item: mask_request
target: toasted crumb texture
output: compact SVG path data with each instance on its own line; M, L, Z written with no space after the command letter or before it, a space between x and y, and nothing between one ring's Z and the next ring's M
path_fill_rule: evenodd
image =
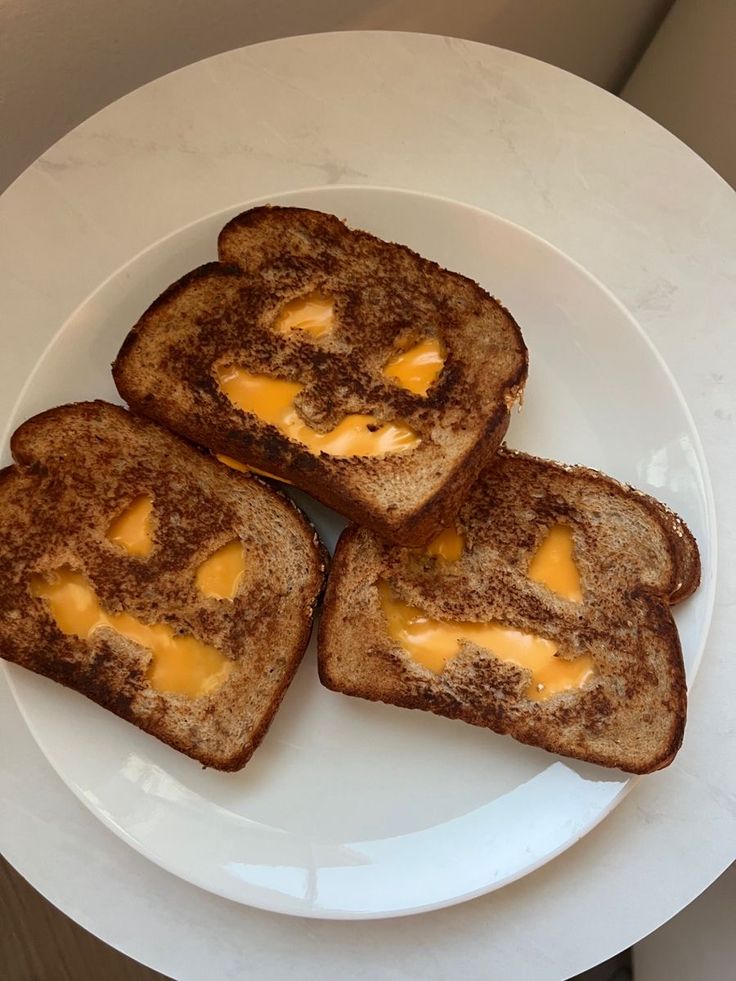
M420 551L388 545L368 530L349 527L339 541L327 589L319 633L319 667L322 683L333 690L410 708L419 708L488 728L552 752L635 773L645 773L668 765L681 745L686 715L686 684L679 639L669 606L691 594L700 582L698 546L683 521L657 501L596 472L578 467L568 467L503 449L475 483L456 517L457 529L465 536L465 551L457 562L447 562ZM385 579L402 600L439 620L498 622L556 642L560 657L592 656L595 674L581 689L563 692L539 702L527 697L530 673L467 642L438 675L416 662L389 637L376 583ZM583 602L568 601L527 576L531 559L552 526L562 524L572 529L574 560L582 580Z
M127 337L112 369L117 388L131 407L205 447L286 478L345 515L401 545L426 542L457 508L472 482L500 444L508 426L510 407L521 396L527 373L527 352L519 329L509 312L471 280L443 269L406 248L348 228L334 216L298 208L259 207L230 220L219 236L219 261L195 270L173 285L153 303ZM315 454L250 413L236 409L218 387L215 368L226 364L304 385L294 404L302 420L318 432L330 431L349 413L373 415L380 423L399 420L412 428L422 442L405 452L376 457L343 457ZM447 351L442 371L425 395L411 393L382 372L397 351L427 339L436 339ZM316 293L333 299L336 325L328 335L317 338L296 330L287 336L273 328L280 312L290 301Z
M76 690L140 728L205 765L224 770L241 769L261 741L304 653L310 635L313 610L322 588L325 556L313 529L293 504L259 481L236 473L153 423L102 401L56 407L25 422L10 441L15 464L0 472L0 655ZM146 624L164 623L217 649L234 663L230 674L215 692L195 698L154 689L146 678L152 653L108 627L97 628L87 640L60 631L45 601L30 592L31 576L50 574L65 565L87 577L107 614L125 611ZM226 542L242 541L246 571L232 601L203 596L194 581L198 566ZM153 548L148 556L133 556L106 536L112 520L141 494L153 498L152 530Z

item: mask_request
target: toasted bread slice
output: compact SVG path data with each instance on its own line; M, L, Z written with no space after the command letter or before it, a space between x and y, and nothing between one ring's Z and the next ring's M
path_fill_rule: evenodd
M239 475L151 422L102 401L61 406L31 418L16 431L10 442L16 465L0 471L0 655L74 689L202 764L227 771L242 768L262 739L300 662L311 632L312 614L323 584L324 554L313 529L291 502L256 479Z
M219 262L200 267L171 286L148 309L126 339L112 369L116 386L131 407L208 449L290 481L357 522L402 545L427 542L456 509L478 473L498 447L507 429L511 405L520 398L527 374L527 352L519 329L508 311L470 279L445 270L404 247L348 228L334 216L298 208L260 207L241 214L226 225L219 237ZM296 383L291 427L276 423L232 400L222 389L222 373L233 368L255 376ZM329 444L338 426L362 415L361 434L399 430L407 439L381 455L363 455ZM333 307L322 330L290 329L282 317L305 297ZM436 370L412 388L397 373L396 358L418 356L425 346L435 348ZM317 435L311 450L304 433Z
M681 745L686 714L686 686L679 637L668 606L688 596L699 585L699 549L684 522L658 502L599 473L578 467L568 467L503 449L476 482L456 517L455 555L442 558L436 548L410 549L387 545L369 530L348 527L339 541L328 584L319 632L319 667L322 683L336 691L463 720L560 754L640 774L668 765ZM502 648L507 637L479 640L476 623L501 625L542 640L540 664L525 663L519 647ZM438 643L431 627L439 620L454 646L444 665L428 666L415 654L425 640ZM533 564L553 531L573 552L552 557L542 578ZM392 632L392 624L407 628L407 612L414 621L407 632ZM560 573L571 573L573 585L561 584Z

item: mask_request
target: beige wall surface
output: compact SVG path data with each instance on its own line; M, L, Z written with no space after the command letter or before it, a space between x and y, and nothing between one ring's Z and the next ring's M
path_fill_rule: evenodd
M736 0L677 0L622 93L625 99L655 119L703 156L732 186L736 187Z
M0 191L53 142L97 110L135 88L174 69L219 52L275 37L332 30L385 29L438 33L482 41L525 53L559 66L614 91L624 83L673 0L117 0L0 0Z

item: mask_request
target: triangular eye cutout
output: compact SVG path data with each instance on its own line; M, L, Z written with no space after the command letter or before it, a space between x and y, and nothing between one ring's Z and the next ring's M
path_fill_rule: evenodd
M119 513L109 526L106 535L108 540L119 546L133 556L146 557L152 552L154 543L152 535L153 529L153 498L146 493L137 497Z
M417 395L426 396L429 389L441 373L447 356L444 347L440 341L434 338L427 338L408 348L400 347L395 355L388 361L383 370L384 375L394 381L403 388Z
M333 456L382 456L412 449L421 442L420 437L407 425L399 421L382 423L375 416L362 414L347 414L332 431L321 432L310 427L300 416L294 403L304 386L300 383L254 373L238 367L221 365L215 368L215 374L221 391L236 408L254 415L263 422L278 429L282 435L302 445L315 454L324 453Z
M222 546L200 564L197 569L195 578L198 589L205 596L220 599L232 600L236 595L245 571L245 555L242 543L239 539L235 539Z
M327 296L316 292L289 302L281 309L273 326L279 333L288 334L294 331L299 331L316 339L323 337L333 332L335 325L334 300Z
M583 596L580 575L573 556L574 546L572 530L568 525L558 524L552 526L531 560L528 573L530 579L545 586L562 598L575 602L582 602Z

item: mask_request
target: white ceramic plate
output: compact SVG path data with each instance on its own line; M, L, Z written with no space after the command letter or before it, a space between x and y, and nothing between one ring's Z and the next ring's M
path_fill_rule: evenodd
M42 751L67 785L114 832L160 866L206 889L240 902L285 913L331 918L374 918L438 908L489 891L533 870L574 843L609 812L633 784L624 774L564 760L459 722L332 694L318 684L313 643L262 746L242 773L209 772L74 693L12 665L5 666L17 701ZM708 476L693 421L665 365L626 310L583 269L544 241L486 212L443 199L390 189L331 187L271 196L268 201L321 208L390 240L399 241L479 282L513 310L530 349L530 375L523 412L512 419L508 443L533 452L600 468L663 499L686 518L701 545L705 575L701 590L676 613L690 682L703 649L713 600L713 514ZM215 257L216 233L231 215L260 200L200 220L148 248L112 276L74 313L49 346L24 389L8 430L37 411L62 402L97 397L118 401L108 368L130 326L162 288L195 265ZM343 523L336 515L296 492L331 547Z

